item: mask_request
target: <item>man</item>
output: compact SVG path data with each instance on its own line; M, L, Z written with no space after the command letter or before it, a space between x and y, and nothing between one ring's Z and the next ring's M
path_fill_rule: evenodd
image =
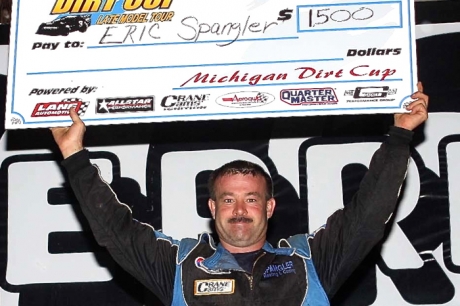
M64 157L63 164L67 170L71 184L99 244L106 247L116 261L159 297L165 305L305 305L317 306L329 305L329 300L377 242L382 238L385 226L393 212L406 171L409 155L409 144L413 130L427 119L428 97L422 93L422 85L418 84L418 92L412 95L414 101L407 107L408 113L396 114L394 126L390 128L389 135L373 157L369 170L351 204L331 215L324 226L311 235L300 234L280 241L276 249L266 242L267 224L274 211L276 202L273 196L271 179L259 166L243 161L234 161L214 171L209 182L210 196L209 207L215 222L220 242L216 247L208 233L201 235L198 240L189 238L177 241L133 219L129 207L119 202L109 185L103 181L97 167L90 164L88 153L83 147L84 125L74 110L70 111L73 123L70 128L53 128L52 133Z

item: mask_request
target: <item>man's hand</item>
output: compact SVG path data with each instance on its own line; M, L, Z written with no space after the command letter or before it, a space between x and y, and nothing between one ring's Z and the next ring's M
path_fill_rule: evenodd
M415 100L405 108L411 112L409 113L402 113L394 115L394 125L397 127L403 128L411 131L428 119L428 105L429 97L423 93L423 87L421 82L417 83L418 91L410 97Z
M50 129L53 135L55 141L59 147L64 159L79 151L83 150L83 139L86 129L86 128L83 122L79 117L74 108L70 109L70 116L73 122L73 124L69 127L59 127Z

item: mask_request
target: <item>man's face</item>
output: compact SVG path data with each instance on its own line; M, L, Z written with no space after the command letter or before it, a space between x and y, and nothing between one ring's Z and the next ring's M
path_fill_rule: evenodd
M266 237L268 219L272 216L275 205L275 199L266 199L266 182L262 176L258 176L238 174L230 174L217 179L215 183L215 190L216 200L209 199L209 206L212 214L215 220L216 229L222 244L232 252L238 252L239 248L243 252L251 251L253 248L260 249L265 241Z

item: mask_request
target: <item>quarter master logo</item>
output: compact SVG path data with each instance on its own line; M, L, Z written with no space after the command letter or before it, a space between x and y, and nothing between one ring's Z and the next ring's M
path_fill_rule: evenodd
M387 96L397 94L397 88L391 88L388 86L370 86L368 87L357 87L353 90L345 90L344 96L351 96L354 98L345 101L350 102L385 102L394 101L395 99Z
M299 89L285 89L280 92L280 100L288 104L296 106L299 105L334 105L338 103L338 99L336 94L333 88L303 88Z
M141 97L129 97L107 98L97 99L96 112L98 114L116 113L131 112L139 112L154 111L154 96L143 96Z
M84 102L80 99L76 98L72 98L70 99L66 99L60 102L47 102L37 103L30 117L42 117L65 116L69 116L71 107L72 109L73 107L79 116L83 116L88 108L89 102Z
M261 106L268 104L274 101L275 97L268 93L261 92L255 91L250 92L237 92L226 94L221 96L216 99L216 103L223 106L228 107L241 108L245 108Z

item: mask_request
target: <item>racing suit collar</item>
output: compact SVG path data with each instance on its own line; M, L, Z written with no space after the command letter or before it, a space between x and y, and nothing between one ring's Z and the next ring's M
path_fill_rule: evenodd
M209 270L219 271L232 270L244 271L238 264L233 255L220 244L218 244L217 248L213 255L212 255L201 262L201 266ZM287 247L275 248L272 245L266 241L262 248L264 251L278 255L292 256L295 252L295 249Z

